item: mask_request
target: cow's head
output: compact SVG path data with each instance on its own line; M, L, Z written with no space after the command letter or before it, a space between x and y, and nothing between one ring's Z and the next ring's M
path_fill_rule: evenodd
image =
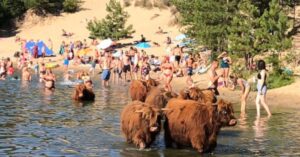
M77 85L75 88L75 99L79 99L79 98L83 97L83 92L86 88L84 84L79 84L81 85Z
M217 103L216 109L218 117L217 121L223 126L235 126L237 123L237 121L235 117L234 116L234 111L231 103L225 101L221 99Z
M152 107L146 106L144 106L140 109L135 111L136 113L140 113L143 120L145 120L147 122L148 126L150 132L159 132L160 130L160 123L161 115L160 110Z
M159 85L159 82L153 79L149 78L150 79L146 80L146 85L149 90L151 87L155 87Z

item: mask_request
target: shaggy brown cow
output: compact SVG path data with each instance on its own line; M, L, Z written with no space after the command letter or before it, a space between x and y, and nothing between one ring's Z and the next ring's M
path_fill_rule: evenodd
M178 98L186 100L193 100L205 103L215 103L217 101L215 96L213 92L214 91L208 90L201 90L200 88L196 87L191 87L193 88L185 89L181 90L179 94Z
M164 125L165 131L165 140L167 146L172 146L172 144L176 144L178 146L191 146L196 149L200 153L213 151L217 144L217 136L222 126L234 126L237 122L233 114L233 109L231 104L226 102L222 100L218 101L217 105L210 105L191 100L171 99L168 103L165 109L166 120Z
M161 122L160 124L161 116L160 111L157 109L149 106L142 102L138 101L133 101L124 108L121 114L121 129L126 138L126 139L128 143L132 143L134 144L141 149L148 147L149 147L151 143L155 140L156 135L158 135L161 128Z
M151 87L155 87L159 85L160 84L156 81L152 79L150 79L146 81L138 80L133 80L130 85L129 92L130 90L130 94L132 101L137 100L144 102L146 98L148 92L150 91Z
M77 101L93 101L95 99L95 95L91 88L86 88L88 87L84 84L80 84L76 86L75 89L74 93L73 94L73 99Z
M173 92L169 92L164 90L164 89L157 87L153 87L148 93L146 98L145 103L151 106L151 107L155 107L159 109L163 108L171 98L176 98L177 96L177 94Z

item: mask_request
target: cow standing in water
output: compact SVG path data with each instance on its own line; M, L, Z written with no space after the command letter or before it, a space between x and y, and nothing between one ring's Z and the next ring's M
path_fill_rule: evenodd
M94 101L95 99L95 95L92 88L92 81L90 80L88 80L83 83L85 84L80 84L75 87L75 90L73 94L73 99L77 101Z
M159 85L160 84L156 81L152 79L149 79L145 81L141 80L134 80L131 82L129 90L132 101L138 100L144 102L148 93L152 87L155 87Z
M159 110L155 108L149 106L139 101L133 101L124 108L121 114L121 130L125 137L128 143L132 143L134 144L141 149L143 149L150 146L153 141L154 141L156 136L159 134L161 127L161 115Z
M191 146L199 152L201 153L213 151L217 144L217 136L221 128L225 126L232 126L236 125L237 121L233 114L233 109L231 104L221 100L217 102L217 105L212 105L206 104L191 100L171 99L168 103L165 109L166 120L164 125L165 131L165 140L167 146L171 146L175 143L178 147L183 146Z

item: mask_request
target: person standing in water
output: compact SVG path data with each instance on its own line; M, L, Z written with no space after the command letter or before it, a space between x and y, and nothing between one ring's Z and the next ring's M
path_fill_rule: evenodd
M257 94L256 101L257 117L260 117L260 105L262 105L268 114L268 118L269 117L272 115L268 106L266 103L267 84L266 79L267 81L267 72L265 62L264 60L259 60L257 64L257 65L259 72L257 76Z
M251 87L248 81L247 81L240 76L236 74L232 75L230 77L231 81L232 79L233 85L231 89L232 90L234 90L237 85L239 85L241 89L242 93L241 98L241 114L245 114L246 107L246 103Z
M108 53L109 52L105 52L104 57L103 57L101 62L102 64L101 66L103 70L102 73L102 84L104 87L108 87L109 83L110 76L111 72L110 73L111 63L111 59Z
M27 81L31 81L31 75L29 71L29 69L26 65L22 70L22 80Z
M42 77L45 87L45 89L50 90L54 90L55 88L55 84L56 78L51 69L47 69L46 72L46 73L43 77L43 79Z

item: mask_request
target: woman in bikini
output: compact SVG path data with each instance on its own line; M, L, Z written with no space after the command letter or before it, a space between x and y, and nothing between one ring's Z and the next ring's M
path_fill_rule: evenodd
M46 73L43 78L43 82L45 83L45 88L48 90L54 90L55 88L55 83L56 79L54 74L53 74L51 69L47 69L46 72Z
M174 69L173 63L172 65L169 61L169 58L167 57L165 57L161 66L162 74L163 81L165 82L165 90L168 91L172 91L171 82L173 77Z
M266 103L267 85L267 80L268 74L266 68L265 61L263 60L259 60L257 64L257 65L259 72L257 76L257 94L256 101L257 117L260 117L260 106L262 105L266 111L268 115L268 117L271 117L271 112L267 104Z

